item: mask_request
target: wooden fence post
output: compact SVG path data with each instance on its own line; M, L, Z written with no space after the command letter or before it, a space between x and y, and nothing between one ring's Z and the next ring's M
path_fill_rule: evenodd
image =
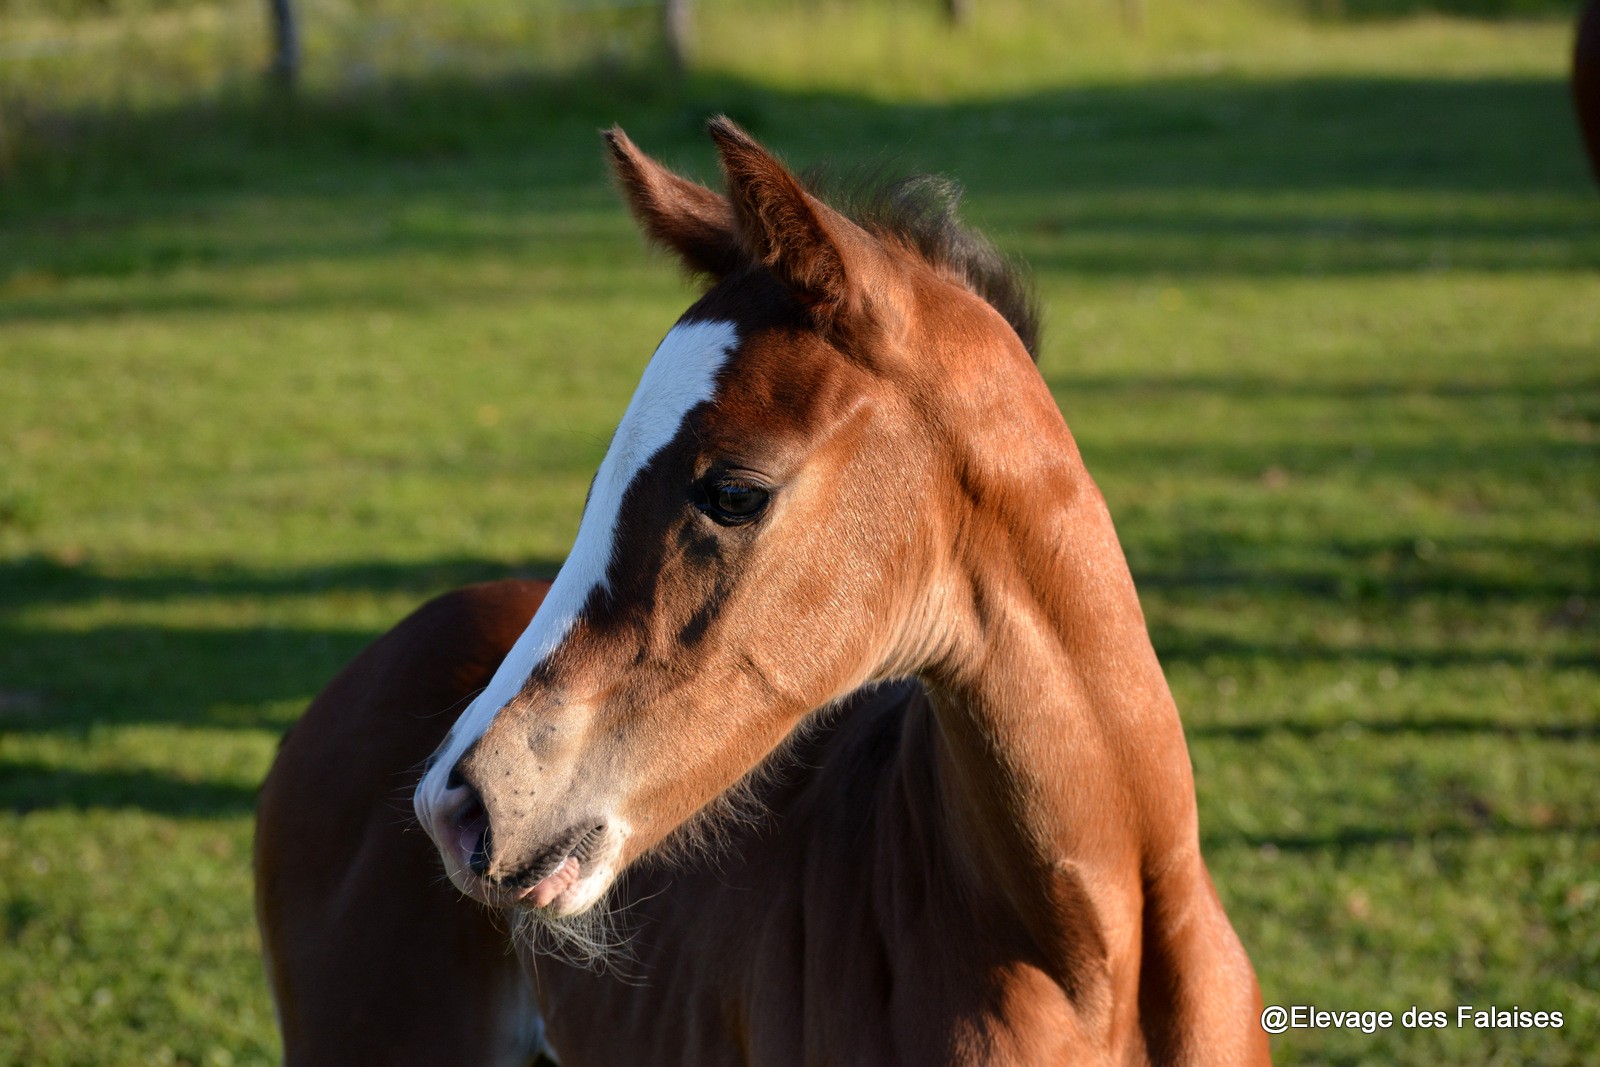
M283 88L292 90L298 81L301 59L298 23L293 8L293 0L268 0L273 46L272 58L268 70L269 77Z
M691 0L661 0L663 7L663 33L669 60L675 70L680 73L686 72L692 62L694 42L691 5Z

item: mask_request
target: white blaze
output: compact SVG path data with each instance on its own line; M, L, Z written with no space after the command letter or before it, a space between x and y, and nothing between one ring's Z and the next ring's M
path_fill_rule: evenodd
M596 587L605 586L620 509L628 486L652 458L676 436L686 413L714 395L716 375L737 343L737 332L730 322L708 321L676 325L663 339L646 368L594 480L573 548L537 612L482 692L473 701L451 729L444 748L415 791L414 804L424 827L432 826L428 814L441 798L451 771L463 754L489 727L501 708L517 695L535 668L561 645Z

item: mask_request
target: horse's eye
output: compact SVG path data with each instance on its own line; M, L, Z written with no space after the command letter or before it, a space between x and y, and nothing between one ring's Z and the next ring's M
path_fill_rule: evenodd
M744 482L730 480L714 483L706 488L706 510L716 520L725 524L738 524L750 521L759 515L768 503L769 494L766 489Z

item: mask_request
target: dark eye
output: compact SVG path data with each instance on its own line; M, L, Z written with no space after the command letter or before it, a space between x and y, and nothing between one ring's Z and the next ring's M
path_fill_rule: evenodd
M766 489L749 483L733 480L722 480L709 484L705 490L705 510L717 521L731 526L750 521L759 515L768 503L769 494Z

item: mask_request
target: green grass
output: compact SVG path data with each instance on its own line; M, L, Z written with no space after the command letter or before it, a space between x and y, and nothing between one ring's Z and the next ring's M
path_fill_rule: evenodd
M969 187L969 215L1036 268L1048 319L1042 367L1111 503L1192 741L1208 858L1271 1002L1394 1010L1473 1003L1564 1011L1563 1031L1296 1032L1274 1040L1282 1063L1582 1063L1600 1035L1600 202L1585 170L1563 82L1568 36L1563 22L1474 22L1443 16L1341 21L1220 0L1202 7L1151 5L1149 31L1130 38L1107 10L984 4L974 30L955 36L917 8L706 7L701 73L674 86L637 67L474 78L451 68L352 85L329 44L294 106L262 100L208 56L162 66L122 52L94 84L81 60L60 59L50 92L8 112L0 203L0 1004L0 1063L267 1063L277 1048L250 915L250 810L279 733L344 660L429 594L473 579L553 570L571 540L586 484L649 349L692 295L667 262L644 251L605 183L594 128L620 119L644 147L703 176L714 172L699 121L727 109L797 162L879 160L955 174ZM35 30L79 34L100 25L28 15Z

